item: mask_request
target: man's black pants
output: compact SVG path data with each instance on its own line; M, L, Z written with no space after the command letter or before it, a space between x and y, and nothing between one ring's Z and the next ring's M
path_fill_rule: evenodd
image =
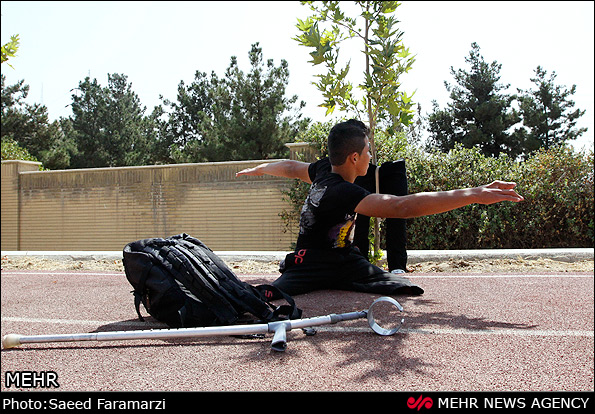
M407 232L405 219L385 219L385 226L386 235L385 240L387 255L387 263L389 270L399 269L406 270L407 258ZM380 193L401 196L408 194L408 187L405 160L401 159L396 161L383 163L379 169L379 173ZM369 252L369 235L370 217L365 216L358 214L355 230L353 244L358 247L361 252ZM366 175L356 179L355 184L359 185L372 193L376 192L375 166L371 164Z
M422 295L424 290L399 274L392 274L372 264L354 247L328 250L302 249L287 255L281 266L282 275L272 284L289 295L298 295L317 290L344 290L387 295L399 294Z

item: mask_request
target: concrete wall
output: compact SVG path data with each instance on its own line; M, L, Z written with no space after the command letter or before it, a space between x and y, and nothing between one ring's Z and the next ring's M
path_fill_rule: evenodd
M291 184L290 180L271 177L235 177L236 171L270 161L251 161L153 166L50 171L37 171L39 164L23 161L2 161L2 245L1 250L121 250L127 242L150 237L164 237L184 232L200 239L214 250L289 250L297 235L287 232L279 213L289 207L281 192Z
M13 249L19 245L19 212L20 208L19 189L19 180L21 172L30 171L38 171L41 163L26 161L2 161L1 170L1 236L2 250L4 250L4 245Z

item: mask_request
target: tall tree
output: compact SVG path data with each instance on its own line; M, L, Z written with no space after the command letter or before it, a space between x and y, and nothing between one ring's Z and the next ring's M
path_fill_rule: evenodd
M172 144L172 158L177 162L214 161L275 158L286 154L285 143L295 140L297 134L306 127L310 120L302 119L299 111L305 104L300 102L296 111L297 96L285 97L289 76L288 63L283 59L278 67L271 59L264 62L262 49L256 42L249 51L250 72L244 73L239 67L237 59L234 55L223 77L219 77L214 71L209 77L206 73L197 71L193 82L187 86L182 82L178 85L177 102L163 101L170 110L169 121L165 129L166 141Z
M519 89L520 113L523 119L523 125L527 128L526 143L528 150L535 150L541 148L549 149L551 147L577 138L586 132L587 128L575 128L578 118L584 114L585 110L574 109L575 102L570 98L576 91L576 84L569 89L564 86L554 84L557 74L553 71L548 79L546 70L539 66L535 69L535 76L531 80L537 88L526 91Z
M400 3L393 1L356 1L357 16L353 17L346 15L340 1L324 1L320 2L304 1L314 14L305 20L298 19L297 27L300 33L295 39L302 45L311 48L312 65L324 65L324 72L316 76L319 80L313 84L323 93L324 101L320 106L327 108L327 116L337 108L368 123L370 131L370 146L373 164L378 164L376 136L381 131L389 136L393 136L410 124L414 114L412 96L401 90L400 77L411 69L415 60L403 43L402 38L404 33L398 29L395 12ZM363 67L363 81L357 86L363 94L358 96L348 76L351 68L351 60L344 65L340 64L340 47L343 42L352 39L360 42L365 59ZM380 233L378 220L374 219L374 257L380 254Z
M145 108L141 106L140 100L123 74L108 74L108 87L101 87L96 78L92 80L88 77L81 81L72 96L72 106L73 116L70 118L74 137L79 153L73 159L72 166L76 168L91 167L109 167L146 164L151 161L150 150L150 144L147 140L147 130L151 129L150 123L144 116Z
M495 61L491 63L485 62L477 43L473 43L469 56L464 59L471 66L469 71L462 69L455 70L451 66L451 73L458 85L452 85L445 81L445 86L450 95L451 102L447 104L447 108L441 110L434 100L433 105L433 113L428 117L430 137L428 146L445 151L452 149L457 142L468 148L477 147L483 154L496 157L501 153L505 153L515 157L524 151L519 145L518 136L511 129L520 119L517 112L511 106L516 96L503 93L510 85L499 84L501 65Z
M79 153L72 161L72 167L76 168L95 167L100 167L110 165L106 163L108 157L102 149L102 142L104 141L103 130L100 126L102 116L105 111L104 94L101 86L95 78L92 82L88 76L84 81L79 82L78 88L73 89L72 101L71 108L74 115L70 118L72 127L73 137L77 145Z
M371 130L370 142L373 162L377 162L376 146L374 140L375 132L383 121L389 133L394 133L410 123L414 115L412 96L401 90L400 77L411 69L415 59L404 45L402 40L403 32L397 28L398 21L394 14L400 3L393 1L356 1L355 5L359 8L357 17L349 17L343 12L339 1L324 1L320 2L304 1L315 14L302 21L298 19L297 27L301 33L295 39L302 45L313 49L310 55L312 65L321 65L325 67L324 73L317 75L318 81L313 84L323 93L324 101L320 106L327 108L327 116L337 108L367 122ZM356 87L364 93L358 97L353 84L349 79L351 60L343 66L340 65L340 44L350 39L356 39L362 44L365 61L363 68L363 81Z
M58 121L50 122L46 106L39 104L29 104L25 102L30 87L22 80L13 85L5 85L5 75L1 74L1 131L2 141L14 141L22 148L26 150L46 167L50 169L65 168L69 166L71 156L75 151L75 146L64 134Z

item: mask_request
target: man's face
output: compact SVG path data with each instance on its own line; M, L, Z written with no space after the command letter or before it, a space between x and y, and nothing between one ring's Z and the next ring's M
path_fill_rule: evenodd
M358 158L356 164L358 176L362 176L366 175L369 165L371 158L369 140L368 138L365 138L365 145L360 156Z

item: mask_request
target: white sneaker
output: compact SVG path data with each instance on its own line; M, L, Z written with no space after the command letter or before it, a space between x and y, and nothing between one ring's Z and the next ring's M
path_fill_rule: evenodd
M399 269L394 269L389 273L396 274L405 274L406 272L405 270Z

